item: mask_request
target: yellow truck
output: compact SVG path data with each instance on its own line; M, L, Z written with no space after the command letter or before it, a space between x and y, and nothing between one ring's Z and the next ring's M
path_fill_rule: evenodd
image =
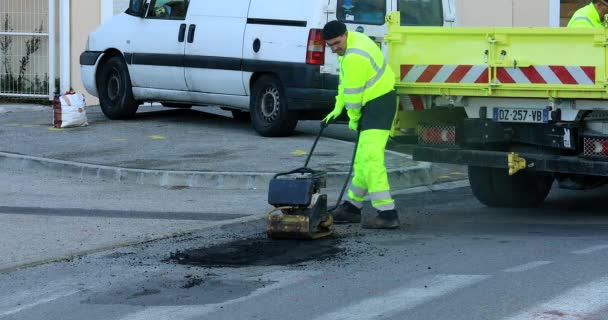
M607 61L608 29L526 28L477 28L405 27L400 25L398 12L388 15L388 33L385 39L388 45L388 61L399 77L396 89L401 98L400 108L392 132L395 137L412 129L407 106L428 111L427 117L416 116L418 143L413 153L414 160L467 165L470 184L474 195L481 202L489 206L522 207L536 206L544 200L556 179L561 188L586 189L605 184L608 180L608 78ZM445 116L445 114L462 112L462 117Z

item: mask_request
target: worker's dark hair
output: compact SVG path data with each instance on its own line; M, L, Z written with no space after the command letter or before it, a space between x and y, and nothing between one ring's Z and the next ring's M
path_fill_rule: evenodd
M347 31L346 26L345 24L339 21L335 20L326 23L322 31L323 38L326 40L332 39L342 35Z

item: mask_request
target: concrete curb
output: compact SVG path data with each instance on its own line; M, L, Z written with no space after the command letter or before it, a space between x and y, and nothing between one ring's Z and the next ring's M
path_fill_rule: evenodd
M229 189L267 189L270 180L275 173L255 172L222 172L157 170L124 168L51 159L4 152L0 152L0 164L5 168L10 168L20 170L42 170L84 179L97 179L144 185L153 185L167 187L184 186L196 188ZM389 179L392 189L397 190L433 184L430 163L420 162L413 166L393 169L388 170ZM348 172L328 172L327 177L327 188L341 188Z

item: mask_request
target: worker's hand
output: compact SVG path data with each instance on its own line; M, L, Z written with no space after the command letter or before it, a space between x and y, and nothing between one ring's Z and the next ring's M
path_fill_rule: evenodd
M341 115L342 111L342 109L335 108L335 109L326 116L323 120L324 123L328 124L331 122L332 122Z
M359 123L360 122L356 121L350 120L349 123L349 128L354 131L358 131Z

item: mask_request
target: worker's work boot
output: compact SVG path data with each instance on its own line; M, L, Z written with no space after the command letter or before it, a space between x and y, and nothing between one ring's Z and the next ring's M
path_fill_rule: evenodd
M335 223L359 223L361 220L361 209L357 208L351 202L345 201L331 212Z
M391 229L398 228L400 225L399 217L397 211L393 209L393 210L378 211L376 216L364 220L362 224L362 228L367 229Z

